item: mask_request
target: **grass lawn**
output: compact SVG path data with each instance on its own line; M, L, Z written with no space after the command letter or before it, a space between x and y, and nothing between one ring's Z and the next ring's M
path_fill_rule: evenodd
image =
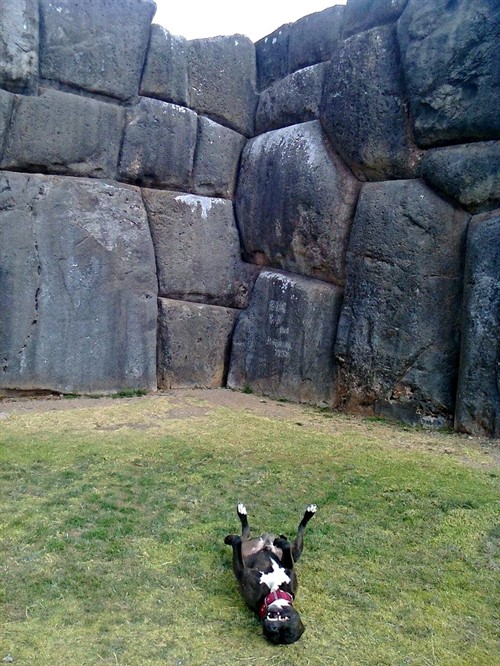
M94 401L74 408L0 414L0 536L2 584L0 595L0 659L12 655L14 666L159 665L185 666L226 665L387 665L492 666L499 663L495 587L498 583L498 468L492 443L455 435L407 429L379 422L321 412L312 408L284 405L281 417L277 403L263 403L255 396L241 396L249 405L232 409L191 392L181 396L153 396L115 401ZM318 511L306 534L304 554L298 566L300 586L296 604L306 628L303 638L293 646L272 646L263 639L258 621L241 602L231 569L231 549L222 543L225 535L239 528L235 507L238 500L246 503L255 532L274 531L292 536L307 503L318 503Z

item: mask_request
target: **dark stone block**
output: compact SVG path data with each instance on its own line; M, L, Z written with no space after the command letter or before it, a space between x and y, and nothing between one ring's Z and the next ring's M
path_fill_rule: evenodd
M264 134L248 142L243 154L236 200L237 217L246 259L259 265L270 266L343 285L345 254L349 232L360 185L345 164L332 152L318 120Z
M457 201L470 212L478 212L493 209L500 204L500 142L496 142L484 142L439 148L427 151L422 162L422 175L431 185L445 193Z
M15 96L12 94L0 89L0 164L2 159L4 145L8 132L12 112Z
M152 25L151 35L147 58L141 83L140 91L141 95L155 98L185 106L188 106L188 78L187 55L187 40L182 37L170 34L166 29L158 25Z
M1 0L0 5L0 87L16 93L32 93L36 91L39 65L38 57L39 43L39 13L38 0Z
M338 287L318 281L278 272L263 271L256 282L249 308L240 314L234 334L228 381L228 386L237 389L251 388L256 392L274 397L320 405L331 405L333 390L333 347L342 298L342 290Z
M188 65L190 92L190 106L198 112L248 137L254 134L254 119L257 100L256 91L256 69L254 44L245 35L228 36L188 41Z
M462 334L462 343L455 426L456 430L474 435L500 437L500 236L500 210L473 217L469 226L467 243Z
M416 177L420 156L412 140L410 120L407 113L403 75L399 58L399 51L394 27L386 26L356 35L342 43L335 58L327 65L321 112L321 120L334 148L361 180L384 180Z
M290 73L289 64L289 46L290 30L291 24L285 24L269 35L256 42L257 83L259 91L263 90L273 83L285 77Z
M138 184L149 186L153 185L183 189L189 189L191 185L198 121L196 113L184 107L148 98L141 98L140 103L127 110L124 137L119 166L119 178Z
M3 172L0 176L0 359L0 387L14 389L41 389L71 393L86 392L111 392L126 388L156 389L156 368L157 284L154 252L140 191L132 187L91 179L33 175Z
M454 411L458 366L465 235L469 215L442 199L419 180L365 184L362 189L351 234L347 259L345 299L339 323L335 351L337 370L336 406L348 410L387 415L422 425L442 425L450 422Z
M258 275L256 267L246 265L241 261L239 239L234 217L232 201L173 192L150 190L143 189L143 194L155 248L160 295L171 298L239 308L247 305L253 283Z
M93 92L125 100L132 98L138 94L149 38L151 23L156 7L153 0L68 0L40 0L41 33L40 46L40 73L44 78Z
M158 347L158 388L165 389L189 387L206 388L216 388L225 385L230 343L235 321L240 311L234 309L160 298L159 304Z
M309 121L319 118L323 81L323 76L325 64L318 64L298 71L273 84L261 93L256 116L256 133L260 134L278 128Z
M411 108L415 120L414 129L417 142L422 147L500 138L500 115L498 111L498 92L500 85L500 52L498 48L498 36L500 32L500 4L491 0L410 0L398 23L398 33Z
M346 38L368 29L388 23L395 22L399 17L407 4L408 0L348 0L345 8L343 36Z
M340 41L342 32L345 7L341 5L337 5L301 18L290 26L289 49L289 71L293 72L307 66L327 61L331 59Z
M194 167L193 182L193 188L196 193L208 196L229 198L233 197L242 150L247 141L244 136L207 118L200 117L198 127L198 137Z
M92 99L53 90L45 90L41 96L32 97L16 96L10 127L6 140L3 158L1 168L106 178L115 178L124 120L124 110L120 107Z

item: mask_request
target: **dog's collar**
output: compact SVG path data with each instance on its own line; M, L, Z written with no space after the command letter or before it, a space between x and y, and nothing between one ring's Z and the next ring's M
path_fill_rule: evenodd
M267 612L269 606L274 602L281 599L286 601L292 604L293 600L293 596L287 592L286 592L279 589L266 596L260 608L259 613L259 618L262 620L265 616Z

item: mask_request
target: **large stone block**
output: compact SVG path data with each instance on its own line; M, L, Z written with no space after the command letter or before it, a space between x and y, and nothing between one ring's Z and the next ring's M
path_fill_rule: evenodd
M453 143L500 138L500 115L498 111L498 91L500 83L500 63L498 47L498 36L500 32L500 4L491 0L410 0L398 23L398 33L411 108L415 119L414 128L417 143L424 147Z
M39 40L39 11L38 0L2 0L0 4L0 87L18 93L31 93L35 91L37 85L39 64L38 60Z
M156 388L155 358L156 354L157 286L154 251L140 192L136 188L88 179L1 172L0 184L0 387L14 389L44 389L63 392L106 392L129 388Z
M319 118L325 64L317 64L300 70L273 84L261 93L256 115L256 133L260 134L278 128L309 121Z
M188 41L188 65L190 92L190 106L198 112L247 136L253 135L255 110L257 101L256 90L256 71L255 48L251 40L243 35L228 36Z
M439 197L420 180L365 184L362 189L351 234L347 259L345 299L339 323L335 351L337 370L336 407L392 416L413 423L440 425L450 422L454 410L458 366L465 232L469 215Z
M5 140L7 136L12 112L15 96L12 94L0 89L0 162L1 164Z
M246 140L244 136L205 117L199 117L198 136L193 177L193 188L195 192L206 196L231 198L234 193L241 155Z
M148 46L151 23L156 7L154 0L56 0L40 0L41 31L40 48L40 72L42 77L96 93L107 95L123 100L130 99L138 94L141 76Z
M120 107L89 98L47 89L42 95L33 97L17 96L1 164L1 168L107 178L115 178L124 120L124 110Z
M159 25L152 25L149 48L140 88L140 94L185 106L188 104L188 78L187 55L187 40L182 37L170 34L166 29Z
M160 295L171 298L232 307L245 307L256 275L255 267L246 265L241 261L239 239L234 217L232 202L227 200L166 191L144 190L143 194L155 247Z
M289 71L293 72L307 66L327 61L331 59L340 41L342 32L345 7L341 5L337 5L318 12L308 15L291 24L289 42Z
M345 254L349 232L359 189L359 183L343 163L332 151L318 120L264 134L248 142L243 154L236 200L237 217L246 259L256 264L278 268L343 285Z
M285 77L290 73L289 64L289 44L291 24L284 24L269 35L256 42L255 46L256 50L257 80L258 89L261 91L273 83Z
M140 103L127 110L123 143L119 164L119 177L137 184L149 186L153 185L183 189L190 189L197 132L197 114L184 107L148 98L141 98Z
M415 177L419 160L418 152L413 142L407 109L404 84L395 29L393 26L384 26L356 35L342 43L335 58L330 62L325 72L325 82L321 113L321 120L334 148L343 158L359 179L366 180L384 180Z
M396 21L399 17L407 4L408 0L348 0L345 8L343 37L346 38L358 33L377 26Z
M159 303L158 355L157 369L158 375L158 388L165 389L184 387L213 388L221 387L225 384L231 337L239 310L160 298Z
M256 282L249 308L240 315L234 332L228 383L230 388L243 389L249 387L257 392L275 397L314 404L331 404L333 391L333 347L342 298L342 289L319 281L279 272L263 271Z
M457 201L470 212L485 211L497 207L500 203L500 141L493 141L459 145L433 149L426 152L422 162L422 176L432 185Z
M457 430L475 435L500 437L500 233L500 209L473 217L469 226L467 244L461 353L455 425Z

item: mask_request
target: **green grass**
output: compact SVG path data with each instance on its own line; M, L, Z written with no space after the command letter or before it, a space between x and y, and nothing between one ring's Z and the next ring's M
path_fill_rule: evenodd
M12 654L15 666L157 665L198 666L231 664L305 666L309 664L483 666L497 664L495 587L498 576L498 470L482 442L442 433L409 432L390 425L303 409L300 423L192 401L193 414L176 417L176 405L168 397L147 397L111 404L27 414L20 412L1 421L0 447L1 529L0 659ZM307 530L304 555L298 566L300 587L296 605L307 628L297 645L277 647L265 643L258 622L242 603L230 568L230 549L222 543L225 535L238 529L235 504L244 500L256 530L271 530L292 535L307 503L315 501L320 509Z

